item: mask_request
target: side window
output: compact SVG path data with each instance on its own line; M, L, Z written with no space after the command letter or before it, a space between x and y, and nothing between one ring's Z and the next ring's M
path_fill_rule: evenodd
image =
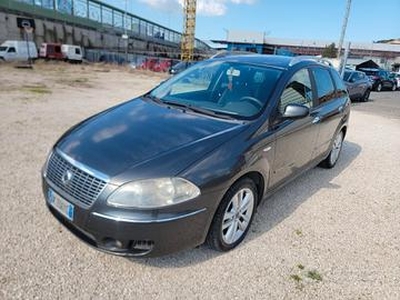
M80 55L81 53L80 49L79 48L75 48L75 54Z
M305 105L310 108L313 106L312 86L308 69L302 69L295 73L286 86L281 96L278 109L280 113L284 113L285 107L289 104L301 104Z
M10 47L7 52L10 53L15 53L16 51L15 47Z
M334 98L335 92L335 88L334 86L328 69L318 68L314 68L312 71L315 79L319 104L321 104L330 100Z
M335 83L337 89L342 91L346 91L347 89L345 84L337 71L333 69L330 70ZM365 73L361 73L359 74L363 74Z

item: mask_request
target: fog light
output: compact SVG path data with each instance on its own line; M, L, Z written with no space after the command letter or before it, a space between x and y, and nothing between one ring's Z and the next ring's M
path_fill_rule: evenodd
M104 238L102 242L103 247L111 250L116 249L121 249L122 247L122 242L118 240L111 238Z

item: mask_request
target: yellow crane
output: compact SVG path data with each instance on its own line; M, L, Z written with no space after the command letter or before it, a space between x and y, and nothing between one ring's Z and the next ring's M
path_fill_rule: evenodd
M181 60L185 61L189 61L193 60L194 45L195 39L196 12L196 0L184 0L184 4L183 8L184 12L184 23L183 21L184 28L181 41Z

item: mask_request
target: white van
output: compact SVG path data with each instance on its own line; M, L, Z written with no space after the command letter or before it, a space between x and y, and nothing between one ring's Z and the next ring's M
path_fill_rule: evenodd
M82 63L82 57L83 59L82 49L80 46L74 45L62 44L61 49L61 51L63 55L65 60L72 62Z
M34 59L38 59L38 54L36 46L34 42L28 41L7 40L0 45L0 60L11 61L15 61L28 60L28 58Z

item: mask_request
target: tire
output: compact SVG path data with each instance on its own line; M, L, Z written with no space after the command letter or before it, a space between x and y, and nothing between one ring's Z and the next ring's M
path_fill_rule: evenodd
M378 83L378 84L375 89L377 92L381 92L382 90L382 83Z
M258 200L257 188L254 182L248 178L243 178L233 185L224 196L214 216L206 241L210 248L223 252L231 250L241 243L247 234L252 222Z
M394 83L393 82L392 91L396 91L397 89L397 85Z
M361 101L366 102L370 101L369 100L370 94L371 91L368 89L367 89L361 99Z
M331 150L329 154L319 165L320 166L324 168L333 168L336 164L339 158L341 152L344 136L344 135L343 131L340 131L335 137L333 141Z

